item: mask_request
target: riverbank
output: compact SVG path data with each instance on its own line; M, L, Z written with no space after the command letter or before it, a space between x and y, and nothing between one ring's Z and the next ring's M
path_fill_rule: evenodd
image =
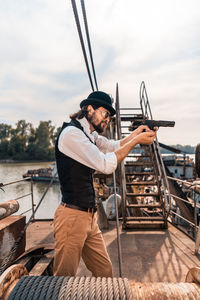
M0 159L0 164L3 163L15 163L13 164L22 163L53 163L56 161L54 160L47 161L45 160L46 161L38 160L21 160L5 159Z

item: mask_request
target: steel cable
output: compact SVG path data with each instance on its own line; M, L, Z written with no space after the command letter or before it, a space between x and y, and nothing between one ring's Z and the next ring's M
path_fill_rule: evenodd
M121 300L126 300L126 294L124 282L122 279L123 278L118 278L119 293L120 297Z
M51 276L23 276L17 283L13 289L8 299L9 300L58 300L79 300L83 299L110 300L126 300L132 299L129 285L127 280L119 278L115 278L75 277L67 277L59 276L55 277Z
M68 276L64 278L62 285L59 292L58 299L59 300L64 300L64 296L66 288L67 285L70 278L69 276Z
M108 291L107 286L107 280L104 276L102 279L102 299L107 299L107 295Z
M67 283L64 295L64 299L69 300L71 295L71 292L74 280L75 277L70 277L69 281Z
M132 291L127 278L124 278L123 280L124 284L125 292L126 290L126 295L127 299L132 299Z
M13 289L10 295L9 296L9 300L17 300L21 298L18 298L18 292L22 286L23 292L26 286L24 283L25 279L26 278L28 278L28 280L32 281L32 286L34 281L35 281L35 277L30 276L26 276L26 277L22 277L17 283ZM27 291L25 292L26 296L28 295ZM27 290L30 291L30 290L31 289Z
M51 281L49 285L49 287L47 291L46 298L45 296L44 300L51 300L51 299L53 300L52 295L52 290L55 290L55 287L58 285L56 285L58 281L59 279L59 281L63 281L64 279L63 275L62 277L60 276L54 276Z
M83 299L88 299L89 291L89 290L90 285L91 277L86 277L83 289Z
M35 284L35 289L31 296L33 296L28 300L38 300L39 297L44 286L47 279L47 277L46 276L42 276L41 275L40 280L37 286Z
M90 282L89 291L89 295L90 299L95 299L96 293L96 288L95 284L96 282L96 278L94 277L92 277Z
M83 16L84 21L85 29L88 45L88 46L90 57L93 73L93 75L97 91L98 91L98 88L96 76L94 65L92 52L90 39L89 34L88 24L87 19L85 6L84 1L85 0L81 0L81 4Z
M21 298L21 294L23 293L24 289L24 288L26 285L26 281L30 280L29 279L29 278L30 277L26 276L22 278L18 281L18 282L14 289L13 289L9 298L11 300L20 300Z
M23 289L23 292L20 299L28 299L27 296L30 290L30 289L34 283L35 279L36 280L35 276L27 276L28 279L29 277L29 281L26 285L26 289ZM24 283L23 284L24 286Z
M83 293L85 281L86 278L85 277L81 277L79 283L77 291L77 299L85 299L83 297Z
M108 284L108 299L110 299L108 300L113 299L113 283L112 278L108 278L107 280Z
M26 289L25 285L24 287L23 300L29 299L30 300L32 299L33 294L34 294L37 287L37 286L41 280L41 277L39 277L33 276L32 283L32 284L29 289ZM23 276L22 280L24 278Z
M73 10L74 14L75 20L77 27L78 32L81 45L84 58L88 74L88 75L90 82L92 90L93 92L94 90L94 88L91 75L90 71L87 57L85 47L83 38L80 24L78 13L75 0L71 0Z
M51 297L49 300L52 299L50 300L58 299L59 292L62 285L65 277L64 276L60 277L62 276L59 277L58 275L58 278Z
M44 300L46 296L49 286L52 280L52 279L51 277L47 277L43 287L42 288L41 292L39 296L38 300Z
M102 278L98 277L96 279L96 298L97 300L101 300L102 299L101 295L102 297L101 288L101 279Z
M113 282L114 290L113 288L114 292L114 299L119 300L119 291L118 282L117 278L113 278Z
M71 298L69 299L74 300L76 299L76 297L78 289L79 281L80 281L80 277L75 277L75 280L74 280L71 292Z

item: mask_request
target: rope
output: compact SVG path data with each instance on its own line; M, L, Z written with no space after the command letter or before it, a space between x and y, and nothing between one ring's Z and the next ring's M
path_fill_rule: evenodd
M77 291L77 299L84 299L83 296L84 287L85 281L85 277L81 277L79 283Z
M127 279L118 278L84 277L42 276L23 276L17 283L13 289L8 299L9 300L76 300L86 299L107 300L128 300L132 299L129 285Z
M94 88L91 75L88 62L85 48L82 34L79 18L77 9L75 0L71 0L73 10L74 14L75 20L77 27L78 32L81 45L84 58L88 74L92 90L93 92L94 90Z
M68 276L69 277L65 277L63 281L62 286L59 293L58 299L60 300L64 300L64 295L66 288L67 285L70 277Z
M106 299L108 292L107 280L104 276L102 279L102 299Z
M91 277L86 277L83 290L83 299L88 299L89 292L89 288L91 279Z
M53 294L51 289L49 293L51 296L51 298L46 298L47 300L51 300L58 299L59 292L61 288L65 277L64 276L60 277L58 275L57 280L57 281L54 287L53 292Z

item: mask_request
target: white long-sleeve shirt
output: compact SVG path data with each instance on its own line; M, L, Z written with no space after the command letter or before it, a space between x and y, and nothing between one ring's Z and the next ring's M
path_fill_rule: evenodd
M59 138L58 145L59 151L84 165L85 165L102 173L106 174L110 174L116 169L117 165L117 158L114 151L120 147L120 141L110 140L103 136L101 136L95 131L91 133L90 130L89 124L86 118L78 120L83 128L84 132L78 128L74 126L67 126L62 132ZM83 133L86 132L87 136ZM90 137L91 141L87 138Z

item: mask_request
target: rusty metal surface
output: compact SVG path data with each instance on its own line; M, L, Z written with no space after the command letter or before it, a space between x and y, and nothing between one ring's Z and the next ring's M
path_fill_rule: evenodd
M188 300L194 299L196 300L200 299L200 286L196 284L188 283L137 283L129 282L132 289L132 294L133 300L150 300L148 299L155 300Z
M194 254L195 245L194 241L189 238L182 232L170 224L168 230L144 231L145 230L129 231L123 231L120 225L120 232L122 252L123 276L133 281L138 282L185 282L186 275L191 268L200 266L200 256ZM53 230L53 222L36 222L29 225L27 232L27 249L45 243L54 243ZM103 235L113 266L114 277L119 277L118 268L118 259L115 221L109 221L109 229L103 231ZM77 276L90 276L91 274L86 268L84 262L81 260L78 270Z
M186 280L184 281L191 283L195 283L200 284L200 268L198 267L193 267L195 268L191 268L188 272L186 276Z
M19 209L19 205L18 201L14 200L12 200L2 203L0 203L0 220L18 211Z
M12 290L17 283L19 279L23 276L28 275L28 272L26 268L22 265L12 265L14 266L10 266L0 277L0 300L7 300Z
M23 216L9 216L4 219L0 220L0 265L5 257L6 257L14 245L19 235L24 228L25 226L25 222L26 218ZM25 236L24 236L13 258L13 260L20 255L25 251Z

